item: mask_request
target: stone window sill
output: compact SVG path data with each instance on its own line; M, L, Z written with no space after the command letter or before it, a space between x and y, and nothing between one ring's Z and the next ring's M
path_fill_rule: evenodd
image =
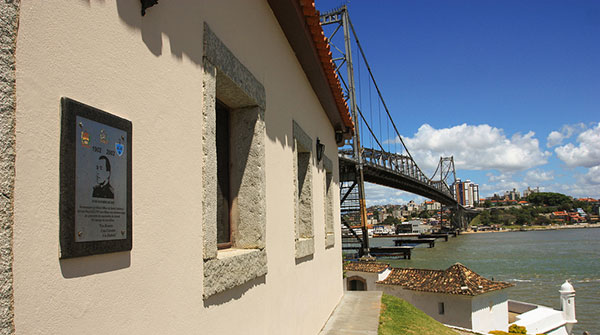
M314 254L314 238L301 238L295 242L296 256L295 254L296 259L302 258L310 255Z
M243 284L249 281L267 274L267 262L266 251L263 249L229 249L218 251L217 258L204 261L204 297L205 299L213 295L227 290Z

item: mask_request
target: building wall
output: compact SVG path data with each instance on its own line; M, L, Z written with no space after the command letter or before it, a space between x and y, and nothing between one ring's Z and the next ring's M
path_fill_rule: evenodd
M205 1L177 0L159 3L141 17L139 2L126 0L108 1L83 1L49 0L21 7L17 45L16 174L14 200L14 321L17 334L65 334L96 333L127 334L215 334L254 333L317 334L342 296L339 210L334 208L335 247L325 249L324 192L313 192L315 254L301 260L295 260L292 120L296 121L314 141L319 137L329 158L338 157L333 130L298 62L266 1ZM266 227L267 274L207 299L203 298L202 163L201 141L203 94L203 30L204 22L266 89L265 125ZM63 95L130 120L133 125L133 251L62 260L58 259L60 99ZM322 165L313 163L313 189L322 190L325 171ZM333 160L333 180L337 188L337 160ZM339 203L339 192L334 192L333 204Z
M349 287L348 284L348 279L352 279L358 277L364 279L366 284L366 290L368 291L372 291L377 290L377 287L375 283L380 280L380 276L378 273L374 273L357 271L347 271L346 274L346 280L347 288Z
M16 103L15 90L15 62L16 40L18 25L19 1L0 2L0 34L1 38L0 47L0 224L1 228L0 233L0 334L10 334L14 332L13 289L13 246L14 202L15 162L15 121L16 117L15 112Z
M377 288L387 294L395 296L403 299L410 303L441 323L453 325L470 329L472 325L471 320L471 297L438 293L422 292L402 289L401 287L390 285L386 285L378 284ZM444 303L444 314L440 316L438 308L438 303Z
M507 294L502 291L493 291L488 293L473 297L472 304L473 315L472 318L473 322L472 329L480 332L487 333L492 330L497 330L508 331L508 301Z

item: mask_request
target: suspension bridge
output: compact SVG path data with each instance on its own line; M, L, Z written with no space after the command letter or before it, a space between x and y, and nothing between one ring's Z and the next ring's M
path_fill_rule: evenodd
M458 203L450 186L456 181L456 175L453 157L441 157L434 173L429 177L419 167L410 153L394 121L371 69L352 23L346 5L337 9L320 14L320 22L326 36L336 71L341 83L355 126L354 136L347 144L339 149L340 192L342 224L347 227L361 245L359 254L369 254L369 245L367 227L367 216L364 183L368 182L413 193L439 202L452 213L448 219L451 229L457 230L465 227L465 216L470 212ZM357 235L351 227L362 227L362 236Z

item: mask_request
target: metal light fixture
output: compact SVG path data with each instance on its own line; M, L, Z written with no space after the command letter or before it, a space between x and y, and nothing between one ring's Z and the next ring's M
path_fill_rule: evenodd
M141 11L141 15L144 16L146 12L146 9L153 6L158 3L158 0L140 0L141 2L142 7Z
M324 151L325 145L321 143L319 138L317 138L316 145L316 153L317 161L319 162L322 160Z

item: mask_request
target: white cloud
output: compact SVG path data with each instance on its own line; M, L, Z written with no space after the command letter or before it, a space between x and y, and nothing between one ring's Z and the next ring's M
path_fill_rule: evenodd
M589 183L588 175L582 175L577 182L573 183L555 184L547 187L548 191L553 192L557 192L561 193L578 198L585 197L600 198L600 189L598 186L600 183L596 178L596 184Z
M528 170L525 176L525 181L529 183L530 184L534 184L549 181L554 179L554 172L552 171L544 171L537 169L533 170Z
M547 140L547 147L553 147L562 144L564 140L570 138L575 132L582 131L586 128L584 123L580 123L573 125L563 125L560 131L553 131L548 135Z
M375 205L398 204L404 204L409 202L410 200L414 200L415 202L420 203L424 201L424 198L415 194L378 185L377 184L365 183L365 189L367 204L368 207Z
M523 170L545 164L551 153L540 150L538 139L534 138L534 132L529 132L523 135L518 133L507 139L502 129L492 127L486 124L480 125L470 125L464 124L448 128L436 129L427 124L423 124L412 138L405 138L405 142L420 167L427 171L433 171L438 164L440 156L454 156L455 165L457 170L486 170L495 169L502 172L510 172Z
M487 173L486 176L488 177L488 181L492 183L497 183L499 182L504 183L512 179L513 175L512 173L503 173L499 175L496 175L492 173Z
M588 171L583 177L583 184L592 186L596 189L596 193L598 193L597 189L600 184L600 165L590 168Z
M510 179L505 179L507 180L502 180L496 183L484 183L480 185L480 195L483 199L483 197L489 197L494 194L503 195L505 191L509 191L515 189L520 192L521 192L529 185L522 181L518 181Z
M562 141L567 137L561 133L557 131L553 131L548 135L547 140L547 147L551 147L562 144Z
M559 159L561 159L567 166L572 167L581 166L590 168L600 165L600 122L595 127L582 132L577 138L578 146L576 146L571 143L556 148L555 151Z

